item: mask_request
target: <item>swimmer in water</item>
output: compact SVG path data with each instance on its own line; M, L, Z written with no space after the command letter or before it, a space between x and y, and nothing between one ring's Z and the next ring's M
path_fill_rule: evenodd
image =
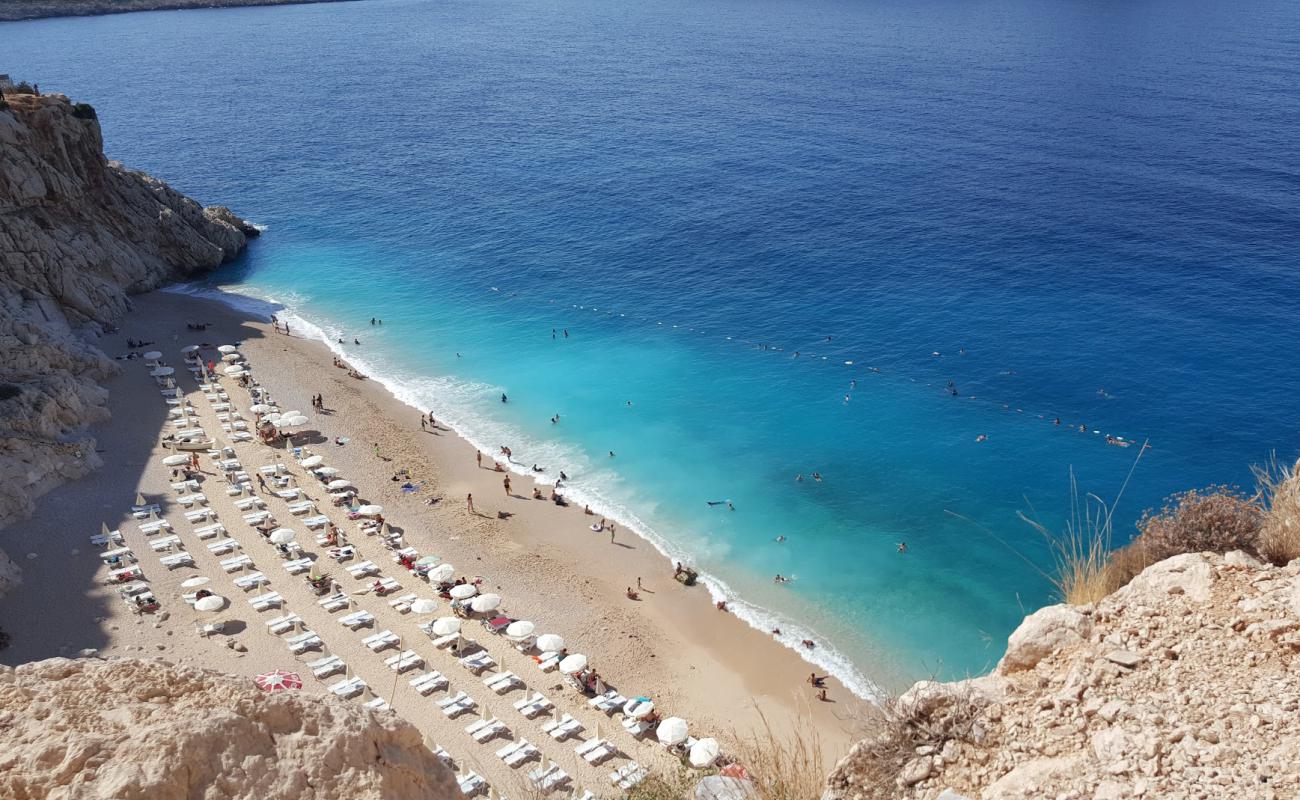
M977 437L975 441L978 443L982 442L987 441L987 435L982 434Z
M608 457L613 458L616 456L615 452L611 450L611 451L608 452Z
M735 508L731 501L728 500L726 504L729 510L733 511L736 509Z
M359 339L354 338L354 344L356 345L360 345Z
M815 472L811 474L813 478L816 482L822 482L822 477L819 472Z
M907 546L906 542L899 542L897 546L897 553L907 553Z
M795 482L803 482L804 479L802 474L800 473L795 476Z
M504 393L502 393L501 398L501 402L503 403L507 403L508 401L508 396Z
M785 542L787 537L783 535L779 535L773 539L776 543L781 543Z
M785 577L778 573L774 578L774 583L781 584L788 582L789 579Z
M706 501L710 507L721 505L728 502L724 500L725 501Z

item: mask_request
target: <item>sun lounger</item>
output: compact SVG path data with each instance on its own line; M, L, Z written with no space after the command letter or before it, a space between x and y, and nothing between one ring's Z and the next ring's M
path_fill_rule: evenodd
M477 705L476 702L462 691L453 696L447 697L437 703L447 717L453 718L460 714L472 709Z
M328 553L331 558L340 563L352 559L357 553L355 546L349 545L340 547L336 547L329 549ZM318 538L318 544L323 544L328 535L323 535Z
M629 790L637 785L644 779L646 772L637 762L632 761L609 774L611 784L625 790Z
M143 578L143 572L140 566L136 565L132 565L111 571L109 575L109 583L124 583L128 581Z
M515 768L529 760L540 755L539 748L530 743L525 739L521 739L513 750L505 755L498 751L498 755L508 767Z
M283 599L278 593L273 591L250 598L249 603L258 612L264 611L272 607L278 607L282 605Z
M573 735L582 731L584 727L580 721L566 713L562 718L547 723L542 726L544 732L548 733L555 741L562 741Z
M262 572L258 571L247 574L236 579L233 582L236 587L242 590L247 591L269 582Z
M457 775L456 777L461 793L466 796L473 796L481 792L486 785L485 780L475 772L469 770L469 772Z
M321 515L303 519L303 524L309 529L315 529L323 527L329 524L329 520L327 516Z
M373 624L375 619L374 615L368 611L361 610L339 617L337 621L341 624L353 630L357 630L360 627Z
M240 555L221 560L220 564L226 573L231 573L253 565L253 561L251 557L246 554L240 554Z
M363 704L363 707L376 711L389 709L392 707L382 698L377 696Z
M495 717L490 718L481 718L473 722L464 729L466 734L472 735L476 733L480 730L498 721Z
M419 654L412 650L406 650L401 653L385 659L385 664L391 669L400 673L407 670L423 666L424 660Z
M259 511L250 514L246 514L242 516L243 521L250 526L255 527L272 519L272 514L268 511Z
M170 550L174 546L179 546L181 541L178 535L172 534L170 535L154 539L149 542L151 549L155 552L162 552Z
M124 559L133 562L137 560L134 555L133 551L128 547L121 547L99 553L101 560L107 563L114 559Z
M378 652L390 646L395 646L401 639L390 630L385 630L362 639L362 642L374 652Z
M239 460L235 458L229 458L227 459L218 460L215 465L217 468L223 472L240 469L242 466Z
M524 717L531 719L535 717L542 712L554 706L548 699L539 693L535 693L533 697L525 700L516 701L515 706Z
M417 676L409 681L409 685L422 695L426 695L438 689L448 687L448 680L439 671L433 671Z
M253 434L243 431L231 433L229 437L232 441L238 442L249 441L253 439Z
M548 672L556 668L562 657L559 653L553 652L547 652L540 655L538 661L538 668L543 672Z
M342 679L329 687L330 692L340 697L349 698L360 694L366 687L365 681L358 677Z
M171 531L172 529L170 522L164 519L160 519L147 523L143 523L138 526L140 532L146 535L155 534L162 530L166 530Z
M491 719L483 720L473 723L465 729L467 733L479 743L483 743L508 730L506 725L493 716Z
M192 479L173 483L170 484L171 488L179 494L182 494L188 491L197 491L199 488L199 483L195 480Z
M191 524L209 520L215 518L217 512L207 507L184 512L185 519Z
M288 510L291 514L296 515L304 514L312 511L315 507L311 501L300 501L289 505Z
M389 600L389 605L400 613L409 613L411 604L418 598L418 595L411 593Z
M435 648L441 649L460 639L460 633L453 633L438 637L433 639L432 643Z
M472 655L464 657L459 660L461 665L474 674L478 674L489 667L494 666L495 662L492 658L490 654L485 651L481 651Z
M203 429L198 427L175 431L175 436L180 439L191 438L201 439L207 437Z
M608 740L600 739L593 739L574 749L589 763L595 765L600 763L617 752L617 748Z
M195 562L192 555L188 551L161 557L159 562L170 570L180 566L193 566Z
M220 523L215 523L198 528L195 528L193 532L202 540L212 538L226 533L224 526Z
M495 752L497 758L504 760L510 757L516 751L528 746L527 740L522 738L517 741L511 741Z
M513 672L504 672L490 675L483 679L483 683L490 689L499 694L503 694L521 682Z
M407 547L390 552L394 562L400 563L403 557L409 557L414 560L419 558L419 551L414 547Z
M402 588L400 583L393 577L379 577L377 591L386 594L396 591Z
M131 510L133 517L137 519L146 519L152 514L157 514L161 513L161 505L154 503L147 503L143 505L132 505Z
M142 582L136 582L123 587L119 587L117 590L120 595L124 597L132 597L139 594L145 593L150 591L149 584Z
M206 495L200 492L197 492L181 496L177 498L177 502L184 506L201 505L207 505L207 500Z
M278 635L292 630L302 621L300 616L295 613L291 612L289 613L266 621L265 624L270 633Z
M331 613L338 610L348 607L350 603L349 597L343 593L339 593L318 601L318 605L320 605Z
M528 773L529 780L542 792L548 792L570 778L556 763L552 763L548 766L539 766Z
M239 542L232 538L227 538L207 545L208 549L215 555L223 555L232 552L236 549L240 548Z
M231 405L227 402L217 402L212 404L212 408L214 411L221 412L229 411Z
M307 662L306 666L312 670L313 674L316 678L322 678L338 672L346 672L346 665L341 658L335 655L330 655L314 661Z
M122 535L117 529L106 534L101 533L90 536L90 541L92 545L101 546L107 546L110 542L121 545L124 541Z
M650 723L630 717L625 717L621 723L623 728L629 732L635 738L639 738L645 734L650 728Z
M266 505L265 501L259 496L254 495L249 497L239 499L234 502L235 507L241 511L248 512L252 512L256 509L264 509Z
M603 694L592 698L587 701L589 705L602 711L608 712L616 708L621 708L627 703L627 699L623 697L613 690L609 690Z
M312 567L312 562L310 558L302 558L294 560L286 561L283 564L284 569L290 574L299 574L308 570Z
M372 562L367 560L345 567L346 571L355 578L360 579L379 572L379 568Z
M291 637L286 638L285 641L290 651L296 654L301 653L308 649L322 646L322 641L320 637L310 630L306 630Z

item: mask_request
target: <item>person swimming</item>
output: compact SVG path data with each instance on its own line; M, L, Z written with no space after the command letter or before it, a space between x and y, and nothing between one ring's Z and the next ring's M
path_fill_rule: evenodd
M779 535L773 539L778 543L784 543L788 538L784 535Z
M897 553L906 553L908 549L906 542L899 542L897 546Z

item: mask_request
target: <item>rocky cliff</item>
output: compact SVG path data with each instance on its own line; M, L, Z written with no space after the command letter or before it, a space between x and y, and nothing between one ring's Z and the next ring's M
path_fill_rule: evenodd
M889 722L877 736L859 743L828 778L827 800L891 798L997 800L1161 798L1250 798L1300 798L1300 574L1300 558L1283 567L1271 567L1237 551L1225 556L1186 553L1150 566L1124 588L1092 606L1050 606L1030 615L1009 639L1006 655L991 675L955 684L919 683L892 704Z
M163 798L338 800L362 800L368 798L436 800L461 796L450 772L423 744L419 731L394 714L369 711L348 703L293 691L267 695L250 681L153 660L52 659L11 668L0 666L0 796L12 800L75 798L79 800L159 800Z
M80 477L100 465L87 426L107 420L106 393L99 383L117 370L117 365L94 345L94 339L130 308L129 295L210 270L240 253L256 230L221 206L204 208L158 180L106 159L95 110L61 96L5 93L0 108L0 527L31 514L35 498L64 480Z

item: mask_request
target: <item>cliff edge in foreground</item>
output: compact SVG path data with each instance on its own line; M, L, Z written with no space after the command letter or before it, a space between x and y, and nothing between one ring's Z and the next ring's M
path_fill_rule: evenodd
M1028 617L1009 639L1006 655L991 675L957 683L919 683L893 703L891 724L877 736L859 743L828 778L827 800L923 799L972 800L1244 798L1266 800L1300 798L1300 558L1283 567L1271 567L1237 551L1224 556L1202 553L1178 555L1148 567L1128 585L1093 606L1050 605Z
M330 698L291 691L267 695L250 680L151 660L50 659L13 668L0 667L0 797L16 800L63 797L81 800L153 800L201 797L210 800L363 800L367 798L439 800L461 796L451 773L423 744L419 731L395 714L371 711Z
M76 478L101 465L85 427L107 420L106 393L98 384L117 370L117 365L91 342L130 307L128 296L209 271L240 253L255 230L223 207L204 208L160 181L106 159L95 109L60 96L5 93L0 108L0 527L32 514L34 498L66 479Z

